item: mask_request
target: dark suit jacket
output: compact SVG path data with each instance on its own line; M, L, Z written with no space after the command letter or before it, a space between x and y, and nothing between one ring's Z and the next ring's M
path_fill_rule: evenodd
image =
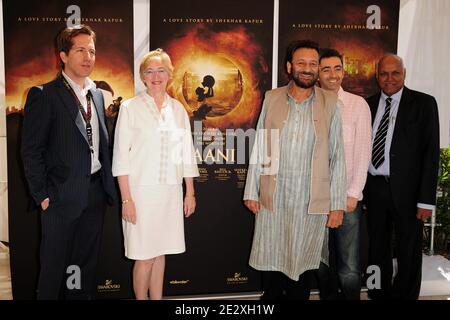
M404 87L398 110L390 151L390 181L393 200L397 209L401 212L412 210L416 211L417 203L435 204L439 164L439 154L440 150L439 139L439 124L437 104L435 98L422 92L414 91ZM373 121L377 111L381 92L368 98L367 101L370 107Z
M90 184L91 162L91 155L84 121L80 113L75 99L65 87L60 77L57 79L44 85L31 88L26 99L22 141L22 155L26 177L32 197L38 205L46 198L50 199L51 205L58 204L74 208L83 207L88 204L88 192ZM111 168L110 148L105 124L104 101L101 91L95 89L91 91L99 122L99 134L100 140L99 157L102 167L101 171L103 184L106 194L111 204L114 197L114 185Z

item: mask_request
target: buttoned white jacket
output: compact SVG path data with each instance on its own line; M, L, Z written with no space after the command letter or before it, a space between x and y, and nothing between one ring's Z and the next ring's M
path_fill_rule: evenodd
M114 176L129 175L129 185L181 184L183 177L195 177L199 175L193 145L189 120L188 116L182 104L177 100L166 95L165 107L159 112L153 98L143 91L134 97L123 102L120 108L115 133L112 170Z

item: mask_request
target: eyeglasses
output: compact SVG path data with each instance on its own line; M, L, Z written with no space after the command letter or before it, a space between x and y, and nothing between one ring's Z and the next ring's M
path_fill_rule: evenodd
M161 68L161 69L154 70L148 69L150 70L145 70L143 73L144 77L146 77L158 74L159 75L161 75L166 74L166 70Z

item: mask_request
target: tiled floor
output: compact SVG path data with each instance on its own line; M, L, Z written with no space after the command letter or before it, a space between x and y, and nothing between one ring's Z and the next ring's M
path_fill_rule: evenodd
M0 243L0 300L12 300L11 279L9 263L9 256L7 248L3 246L4 245Z

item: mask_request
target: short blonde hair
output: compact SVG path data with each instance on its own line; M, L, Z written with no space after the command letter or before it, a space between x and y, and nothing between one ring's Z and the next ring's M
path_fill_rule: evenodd
M159 48L158 49L151 51L145 55L144 56L141 61L139 71L141 80L144 81L144 72L147 68L151 60L160 59L162 63L164 68L169 75L169 78L172 78L174 68L172 64L171 60L169 56L163 49Z

